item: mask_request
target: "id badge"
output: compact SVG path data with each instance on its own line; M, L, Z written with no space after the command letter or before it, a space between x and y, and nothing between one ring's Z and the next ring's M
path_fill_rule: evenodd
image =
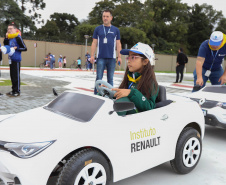
M107 44L107 38L105 37L103 41L104 44Z
M9 62L9 65L12 63L10 58L8 62Z
M206 77L209 77L211 73L210 69L209 71L208 69L205 74Z

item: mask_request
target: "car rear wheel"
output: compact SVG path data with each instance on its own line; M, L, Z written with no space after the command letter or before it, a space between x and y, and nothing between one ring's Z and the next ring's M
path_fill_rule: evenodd
M194 169L198 163L201 156L202 150L202 143L199 132L193 128L188 127L183 130L178 140L176 150L175 159L170 161L172 167L177 173L184 174L188 173Z
M58 185L89 185L106 185L109 183L110 179L110 169L108 161L106 159L99 151L89 148L90 149L85 149L77 153L73 156L68 161L61 172L58 179L57 184Z

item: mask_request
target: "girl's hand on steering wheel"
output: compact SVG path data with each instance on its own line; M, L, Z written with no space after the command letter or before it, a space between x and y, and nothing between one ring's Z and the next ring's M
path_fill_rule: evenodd
M99 86L104 87L108 88L108 87L102 84Z
M116 97L116 99L119 99L123 97L126 97L130 94L131 90L132 89L122 89L114 88L110 90L115 91L117 92L114 94L114 97Z
M98 86L103 87L109 88L108 87L102 84ZM98 93L98 90L97 91Z

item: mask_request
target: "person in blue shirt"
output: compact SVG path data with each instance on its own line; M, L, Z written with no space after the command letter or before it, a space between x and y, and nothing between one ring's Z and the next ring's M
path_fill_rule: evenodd
M50 58L50 69L52 69L52 71L55 66L55 55L50 54L49 56Z
M121 63L121 56L120 52L121 50L120 33L118 28L110 24L113 18L112 14L110 10L105 10L102 14L103 25L101 25L95 28L93 36L93 41L91 47L91 54L90 63L94 63L95 59L94 58L94 54L97 48L97 73L96 80L101 80L103 77L103 73L106 66L107 70L107 80L113 87L113 78L115 69L116 61L115 63L116 56L116 52L117 50L118 62ZM94 94L97 94L97 91L95 87Z
M10 74L12 85L12 91L11 91L5 94L8 96L11 97L16 97L20 96L20 69L22 57L21 56L21 52L23 51L27 51L27 48L21 37L15 24L16 23L12 23L8 25L6 36L4 40L4 45L14 49L16 51L11 55L10 53L8 54L10 70Z
M91 57L88 51L87 52L85 56L86 58L86 70L89 70L90 63L90 59Z
M78 66L78 67L81 71L81 58L79 56L77 60Z
M209 79L212 85L218 85L226 83L226 70L223 70L222 66L222 62L224 58L226 55L226 35L219 31L214 31L211 35L209 40L204 41L200 46L196 62L196 68L193 73L194 77L194 86L199 85L203 87L204 87L208 79ZM197 90L193 90L193 92L195 91Z

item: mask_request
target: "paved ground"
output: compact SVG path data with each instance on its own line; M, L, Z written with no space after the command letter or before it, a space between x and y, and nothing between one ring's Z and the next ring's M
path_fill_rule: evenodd
M52 92L52 87L56 88L59 92L62 92L67 89L63 87L69 84L69 82L62 81L37 77L31 75L27 75L22 72L21 76L22 82L23 82L28 85L25 85L21 86L21 96L19 97L13 97L9 98L9 97L5 95L0 97L1 104L0 105L0 114L11 114L21 112L29 109L38 107L44 105L54 98L54 96ZM11 91L11 87L7 86L4 87L0 86L0 92L4 94L10 91ZM2 71L2 78L7 79L9 79L9 71Z
M226 178L225 174L226 170L226 162L225 164L226 152L225 144L226 136L226 130L213 127L207 126L204 140L203 141L203 151L201 159L196 169L189 174L185 175L179 175L174 173L170 166L169 162L163 164L159 166L127 179L115 183L115 185L151 185L149 184L158 185L192 185L226 185ZM12 113L16 113L44 105L55 98L52 93L53 86L60 93L68 89L72 89L76 91L82 91L84 90L92 93L95 79L95 74L91 72L71 71L27 70L21 70L21 80L28 85L21 87L21 96L16 98L10 98L6 96L0 97L0 115ZM166 86L168 94L169 93L190 92L192 88L192 74L186 74L183 83L176 86L171 82L175 82L175 74L158 74L156 75L159 83ZM119 85L123 76L121 72L116 72L114 80L115 86ZM7 69L2 71L2 78L9 79L9 72ZM10 91L10 87L0 87L0 92L3 93ZM106 80L106 75L103 79Z
M95 79L95 73L91 72L83 71L70 71L66 70L62 71L38 70L21 70L21 79L26 85L21 86L21 96L16 98L12 97L10 98L5 95L0 97L1 104L0 105L0 115L18 113L30 109L42 106L49 102L55 98L52 92L53 86L60 93L68 89L81 90L80 88L85 88L86 92L87 90L93 91L93 86ZM157 74L157 79L160 84L167 86L167 93L171 93L175 92L177 93L181 92L190 91L191 87L183 89L183 85L187 86L188 84L192 85L192 78L190 74L184 78L184 82L180 85L181 87L172 86L172 82L175 81L175 74ZM123 72L116 72L115 77L115 86L119 85L123 77ZM9 69L5 69L1 71L1 79L9 79ZM9 86L5 87L0 86L0 92L4 94L10 91L12 89ZM104 78L106 81L106 74Z

